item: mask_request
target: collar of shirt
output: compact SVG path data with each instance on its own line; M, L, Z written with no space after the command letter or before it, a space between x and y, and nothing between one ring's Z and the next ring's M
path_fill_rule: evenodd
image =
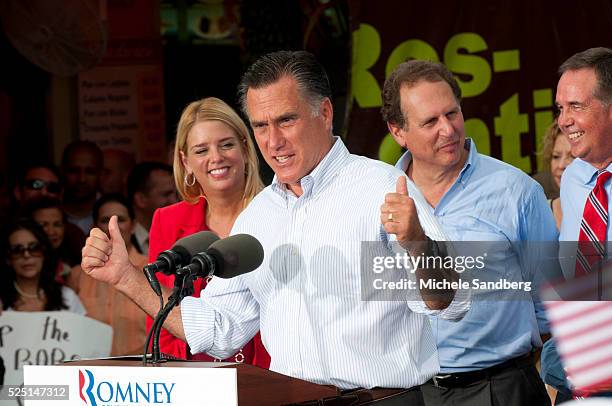
M597 177L598 169L593 166L589 163L577 157L569 166L573 166L574 174L578 180L580 182L586 185L592 184L594 186ZM612 173L612 162L606 169Z
M308 196L321 190L337 176L339 168L342 168L349 157L350 154L345 145L339 137L334 136L334 141L330 150L314 169L307 175L300 179L300 184L303 190L303 196ZM296 199L296 197L285 184L281 183L275 175L271 184L271 190L287 201L291 198Z
M474 143L470 138L466 138L464 148L469 151L468 157L458 177L458 178L438 204L434 210L426 201L421 192L411 179L408 177L409 185L409 190L412 185L418 193L418 195L424 204L429 207L433 214L438 212L444 204L447 195L454 189L456 184L460 184L464 188L480 162L481 158ZM412 155L410 151L406 151L399 159L395 166L399 169L406 173L409 166L412 160Z
M457 181L458 182L464 185L468 181L470 176L478 162L479 158L479 155L475 145L470 138L466 138L464 148L469 151L468 158L465 163L461 171ZM412 155L410 151L406 151L400 158L396 164L395 167L402 170L405 174L412 160Z
M149 237L149 233L143 225L138 222L135 222L133 233L135 236L138 242L141 246L141 249L143 244L148 244Z

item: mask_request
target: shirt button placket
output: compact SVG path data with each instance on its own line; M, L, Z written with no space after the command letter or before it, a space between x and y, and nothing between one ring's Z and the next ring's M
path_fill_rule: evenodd
M292 243L291 258L290 262L292 267L299 270L299 281L298 292L307 292L307 266L306 259L302 257L302 246L305 214L304 203L303 199L299 199L294 207L292 211L292 222L291 239ZM294 355L296 359L292 376L300 378L304 367L303 363L305 347L302 341L302 325L301 321L305 316L303 295L297 294L298 305L297 316L294 321L294 329L297 333L295 338L297 353Z

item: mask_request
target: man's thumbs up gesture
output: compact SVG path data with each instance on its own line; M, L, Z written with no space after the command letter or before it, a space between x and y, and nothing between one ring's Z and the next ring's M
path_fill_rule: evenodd
M407 184L407 180L405 176L400 176L397 181L396 186L396 192L386 194L384 203L381 207L381 222L384 226L385 231L390 234L395 234L399 243L408 250L411 242L421 242L426 240L425 234L419 222L416 207L412 198L408 195Z
M81 267L83 271L95 279L109 284L124 294L140 307L149 315L153 317L158 312L158 298L152 290L147 288L147 281L143 272L130 263L126 246L119 229L117 216L112 216L109 222L109 236L98 228L92 229L83 249ZM175 308L166 321L164 325L172 334L184 341L186 340L179 308ZM166 298L169 292L163 291Z
M113 286L118 286L127 269L133 267L129 261L127 250L119 229L117 216L112 216L108 224L110 237L99 228L92 229L85 245L82 250L82 260L81 267L83 271L91 276L95 279L111 284Z

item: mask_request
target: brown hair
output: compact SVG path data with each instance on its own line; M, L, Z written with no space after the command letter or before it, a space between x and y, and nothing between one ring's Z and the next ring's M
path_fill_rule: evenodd
M421 81L434 82L446 82L451 88L458 103L461 101L461 91L457 82L450 71L443 64L435 62L420 60L411 60L402 63L397 66L385 81L382 92L383 106L382 104L381 113L384 121L403 128L407 124L401 108L400 90L403 85L412 86Z

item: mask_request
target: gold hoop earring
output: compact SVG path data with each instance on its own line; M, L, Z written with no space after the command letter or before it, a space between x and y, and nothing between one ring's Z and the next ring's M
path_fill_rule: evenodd
M195 185L196 179L195 175L192 173L187 173L184 178L184 183L187 187L191 187ZM191 181L190 183L189 178L190 174L192 177Z

